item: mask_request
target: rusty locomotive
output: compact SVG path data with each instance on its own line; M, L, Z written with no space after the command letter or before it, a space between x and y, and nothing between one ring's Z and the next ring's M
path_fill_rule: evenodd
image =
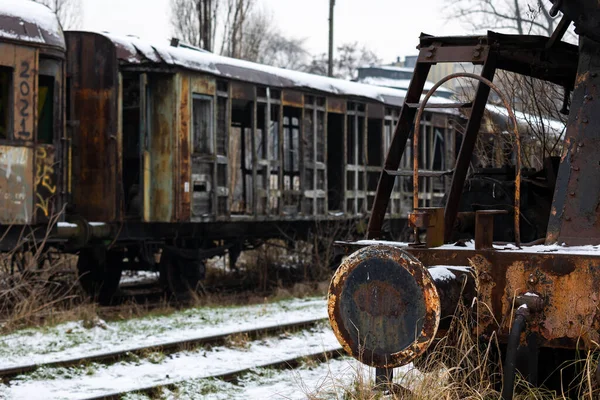
M116 291L123 268L159 270L169 290L176 293L194 287L203 275L205 258L228 253L233 264L240 252L270 238L305 238L316 230L345 221L363 221L373 204L378 175L405 97L403 91L299 73L222 57L177 42L155 45L133 37L96 32L63 31L52 12L40 5L29 1L7 0L0 5L0 250L14 253L44 246L79 254L78 268L83 289L106 303ZM428 108L422 126L423 138L438 146L428 162L442 172L454 160L457 135L453 123L458 113ZM398 232L406 221L404 210L413 192L406 184L412 174L406 170L391 194L386 232ZM438 174L420 194L426 205L432 205L448 189L448 175Z
M368 227L367 240L337 243L348 255L335 273L329 290L329 315L333 329L346 351L363 362L376 368L379 380L389 379L394 368L418 359L447 332L443 326L461 301L478 315L471 334L485 340L495 336L503 347L503 399L512 399L516 366L533 385L542 382L561 361L577 359L576 350L595 350L600 336L599 290L600 274L600 194L598 156L598 123L597 89L600 72L600 8L597 2L585 0L552 1L550 14L556 16L560 10L563 15L552 37L490 33L486 35L463 37L436 37L422 35L415 70L380 178ZM491 90L498 91L492 80L500 69L554 83L563 87L567 94L572 93L564 148L557 172L546 176L553 186L553 199L546 215L545 237L541 244L522 244L520 231L524 224L520 206L520 172L518 158L510 216L513 222L512 243L494 243L494 218L507 210L483 209L465 214L460 206L483 112ZM428 98L419 101L420 90L432 65L445 62L467 62L484 66L480 75L461 73L450 75L442 81L460 77L474 79L478 85L470 106L471 113L453 172L452 181L444 207L420 207L418 185L409 224L416 230L425 232L425 239L407 243L380 240L385 213L402 153L408 140L419 140L410 130L416 115L416 124ZM464 218L474 219L474 242L452 241ZM570 45L561 40L572 22L579 37L579 46ZM554 375L554 384L568 386L571 382ZM419 173L416 161L413 165L415 178Z

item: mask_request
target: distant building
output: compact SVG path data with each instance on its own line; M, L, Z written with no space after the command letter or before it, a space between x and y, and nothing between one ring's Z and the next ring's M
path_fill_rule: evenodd
M404 90L408 89L413 74L414 66L412 67L388 66L373 66L358 68L358 76L357 81L362 83ZM450 98L453 96L454 92L446 87L441 87L436 91L435 95L439 97ZM425 84L423 93L427 93L435 83L429 80Z

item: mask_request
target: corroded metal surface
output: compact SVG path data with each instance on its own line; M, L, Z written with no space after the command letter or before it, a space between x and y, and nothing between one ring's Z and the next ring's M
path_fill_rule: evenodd
M581 41L580 64L565 137L564 148L555 188L547 235L547 243L565 243L569 245L598 244L600 240L600 172L598 155L599 145L598 127L600 126L600 114L598 110L598 85L600 85L600 66L597 62L600 58L600 44L584 37Z
M476 250L472 247L446 246L430 249L408 247L405 243L401 248L412 255L427 267L438 265L472 266L476 270L478 292L479 314L478 325L474 331L479 334L490 335L495 331L502 341L509 333L510 315L517 298L526 294L539 296L543 300L544 308L531 316L530 330L539 334L540 345L549 347L568 348L583 347L594 348L594 343L600 341L600 311L597 307L600 303L600 295L597 288L600 287L600 249L589 248L579 253L574 253L555 249L545 252L541 251L542 246L536 246L534 251L523 247L522 251L492 249ZM361 246L348 244L346 248L348 254Z
M76 122L72 137L73 141L72 163L73 179L73 200L80 215L89 220L96 221L115 221L120 212L117 198L121 168L118 155L118 75L116 54L111 42L102 36L84 32L68 32L66 35L69 53L75 56L68 58L68 73L71 78L71 109L68 116L69 120Z
M428 272L419 261L405 252L393 247L380 245L364 248L349 256L340 266L332 279L329 291L328 311L331 324L337 338L347 352L364 363L375 367L389 368L406 364L425 351L435 337L440 319L440 302L438 293Z

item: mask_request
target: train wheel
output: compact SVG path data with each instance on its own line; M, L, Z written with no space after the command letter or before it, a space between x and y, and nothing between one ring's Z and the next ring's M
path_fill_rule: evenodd
M117 251L109 251L103 246L93 246L95 247L84 248L80 252L77 264L80 284L84 290L93 300L98 302L103 305L110 304L113 296L117 291L123 267L122 253Z
M163 252L159 266L160 272L160 278L166 290L179 301L184 302L190 302L201 289L201 281L205 275L205 264L203 260L193 259L186 259L170 252Z

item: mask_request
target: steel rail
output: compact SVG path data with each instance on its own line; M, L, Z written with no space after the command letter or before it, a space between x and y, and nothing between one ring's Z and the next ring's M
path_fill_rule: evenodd
M283 360L254 365L254 366L212 375L195 378L188 378L171 382L146 386L141 387L120 392L114 392L97 396L84 398L81 400L120 400L124 395L133 393L140 394L151 394L160 389L174 389L178 385L194 379L217 379L228 382L236 381L239 377L258 368L283 369L293 369L298 367L304 361L308 360L321 362L346 355L342 347L335 349L300 355Z
M233 335L243 334L247 335L250 339L255 339L263 335L270 335L292 329L302 329L313 326L319 323L328 321L328 318L319 318L282 324L272 325L243 330L225 332L216 335L206 336L154 344L145 346L133 347L121 350L81 357L54 361L43 363L35 363L0 369L0 378L7 384L12 377L33 372L41 367L49 368L66 367L74 366L92 362L110 363L133 354L137 355L145 353L149 351L159 351L165 353L172 353L185 348L196 347L210 345L217 345L226 342L227 338Z

